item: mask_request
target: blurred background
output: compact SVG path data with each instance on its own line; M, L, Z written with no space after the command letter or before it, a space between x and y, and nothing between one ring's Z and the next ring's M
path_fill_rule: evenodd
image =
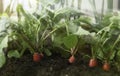
M36 11L36 9L41 9L42 7L43 2L44 4L45 5L50 4L50 8L53 9L57 9L67 7L71 7L85 11L87 14L87 12L90 13L95 9L96 9L99 13L101 9L104 8L104 11L113 11L114 8L114 11L119 9L120 7L119 2L120 4L120 0L113 0L115 1L111 0L0 0L0 13L7 12L5 11L10 12L10 10L12 14L15 15L16 8L17 4L22 4L25 10L32 12ZM96 8L93 7L94 4L96 7Z

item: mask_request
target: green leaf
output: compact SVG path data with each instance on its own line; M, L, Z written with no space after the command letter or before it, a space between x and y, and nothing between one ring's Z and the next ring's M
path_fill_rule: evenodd
M69 17L71 15L83 15L83 13L82 13L78 10L76 10L72 8L63 8L55 11L54 20L56 22L60 21L61 19Z
M74 34L79 35L89 35L91 33L89 31L82 29L84 28L79 27L77 32Z
M120 51L119 49L116 55L117 62L118 60L120 63Z
M82 16L78 19L78 21L84 23L89 25L87 26L91 26L92 19L90 17Z
M57 44L62 44L61 40L62 42L62 37L60 36L58 36L54 38L54 43Z
M44 50L46 51L44 51L47 56L51 56L52 54L50 50L46 49Z
M120 49L117 53L117 56L120 57Z
M16 58L20 58L20 54L17 50L13 51L15 50L10 50L12 51L9 51L7 56L10 58L15 57Z
M79 27L72 22L69 22L69 26L68 27L69 31L73 33L77 32L78 28Z
M6 60L5 55L2 49L5 47L9 46L8 45L7 42L8 44L8 36L7 36L1 41L0 46L0 68L5 64Z
M78 39L76 35L70 35L65 37L64 36L63 41L64 45L68 48L69 48L69 49L74 47L74 45L75 47L78 41Z
M116 51L114 50L113 49L110 55L110 60L113 60L115 56Z
M55 11L55 17L57 17L57 15L63 15L61 16L66 15L67 15L67 16L72 14L73 15L80 14L78 15L83 15L83 13L82 13L78 10L71 8L66 7L68 8L63 8Z
M10 22L8 18L6 17L0 17L0 36L2 32L4 34L6 33L3 31L7 31L7 29L6 29L10 24Z
M0 51L0 68L5 64L6 60L4 52L2 52L1 48Z
M4 49L3 48L8 46L8 36L7 36L1 41L0 45L0 49ZM0 50L1 53L3 51L1 50Z

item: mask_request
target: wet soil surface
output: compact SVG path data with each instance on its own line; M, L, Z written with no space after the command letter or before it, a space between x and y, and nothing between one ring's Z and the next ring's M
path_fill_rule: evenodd
M117 72L112 69L110 70L112 71L107 72L103 71L101 67L101 66L93 68L89 68L87 62L83 62L82 60L78 61L73 64L70 64L69 65L67 57L66 59L59 56L56 56L46 57L41 61L38 63L32 61L32 55L26 55L19 59L14 59L16 58L9 59L4 67L0 69L0 76L120 76L120 72Z

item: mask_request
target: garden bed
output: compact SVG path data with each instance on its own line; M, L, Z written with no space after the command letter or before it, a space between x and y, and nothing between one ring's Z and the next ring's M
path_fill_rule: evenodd
M0 32L0 76L99 76L112 76L119 76L120 68L120 30L120 14L109 13L104 15L102 13L100 16L96 13L94 18L92 18L83 13L79 10L76 10L72 8L63 8L54 11L50 9L45 7L40 11L32 13L30 12L25 11L22 5L18 4L17 7L17 16L18 20L17 21L13 19L7 17L1 16L0 19L0 24L6 28Z
M25 55L19 59L14 59L16 58L9 59L5 65L1 70L0 68L0 75L3 76L89 76L87 75L92 76L119 76L120 74L120 72L115 71L114 68L110 68L112 69L108 72L103 71L101 67L100 66L93 68L89 68L87 62L86 60L86 62L82 60L80 60L80 59L76 61L76 62L72 64L68 63L68 59L66 58L62 58L61 56L57 55L52 55L51 57L47 57L43 58L44 59L37 63L32 61L32 55L30 54L27 55ZM101 65L100 63L99 65Z

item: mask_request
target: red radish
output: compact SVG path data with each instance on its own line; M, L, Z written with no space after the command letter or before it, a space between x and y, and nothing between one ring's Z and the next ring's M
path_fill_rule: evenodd
M97 60L95 58L91 58L93 59L90 59L89 63L89 67L93 67L97 66Z
M41 58L40 54L38 53L34 53L33 56L33 61L36 62L40 62Z
M103 65L103 70L105 71L109 71L110 70L110 66L108 62L105 62Z
M74 63L75 61L75 57L72 55L69 59L69 63Z

